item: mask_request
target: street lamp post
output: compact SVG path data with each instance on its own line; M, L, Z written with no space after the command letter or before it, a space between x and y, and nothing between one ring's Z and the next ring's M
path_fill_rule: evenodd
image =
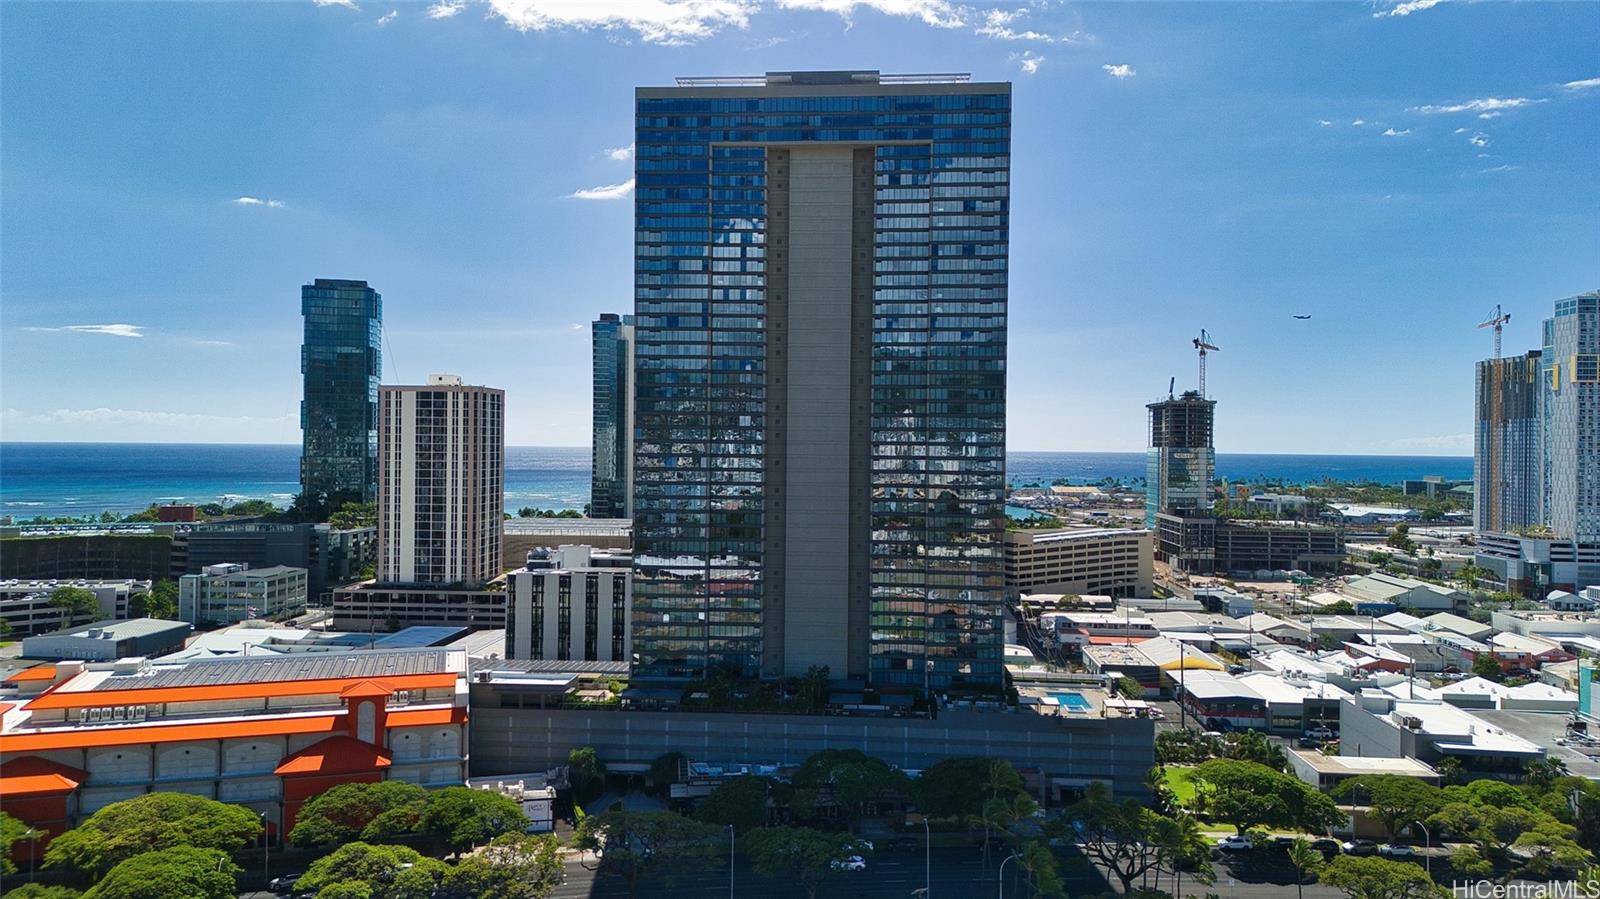
M924 814L925 838L925 878L924 899L931 899L931 830L928 816Z
M33 883L36 864L36 840L39 833L37 830L30 826L26 832L26 836L29 842L29 871L28 882Z
M1425 839L1425 868L1431 880L1431 834L1425 825L1419 820L1414 822L1423 831Z
M263 884L269 883L269 863L270 837L268 829L268 811L261 811L260 816L262 821L263 859Z
M734 895L734 867L735 835L734 826L729 823L728 828L730 849L729 862L730 866L729 871L729 898L733 899Z
M1006 863L1021 857L1019 853L1013 853L1001 862L997 878L997 899L1003 899L1003 890L1004 884L1003 877L1004 867Z

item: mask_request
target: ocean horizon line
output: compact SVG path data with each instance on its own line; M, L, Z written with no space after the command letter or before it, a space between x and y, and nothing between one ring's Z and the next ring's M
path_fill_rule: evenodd
M0 447L9 445L50 446L226 447L297 447L299 443L271 442L187 442L155 441L65 441L43 440L2 440ZM1341 452L1308 452L1229 450L1218 449L1220 455L1326 457L1471 459L1472 455L1467 453ZM1081 455L1099 454L1108 455L1125 455L1145 452L1147 448L1114 450L1039 449L1007 448L1006 453L1068 454ZM522 449L579 450L591 451L592 445L534 444L519 444L507 443L506 446Z

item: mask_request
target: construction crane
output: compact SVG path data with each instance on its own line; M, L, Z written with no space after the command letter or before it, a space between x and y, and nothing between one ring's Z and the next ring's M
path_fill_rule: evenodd
M1194 348L1198 350L1199 361L1198 368L1199 378L1198 389L1202 399L1206 397L1206 356L1208 351L1220 351L1220 348L1212 343L1207 331L1203 328L1199 336L1192 341Z
M1500 358L1502 350L1502 327L1511 320L1511 315L1502 313L1501 305L1497 304L1493 312L1493 316L1476 327L1480 329L1492 327L1494 338L1494 358Z
M1176 376L1169 378L1169 385L1168 396L1169 400L1174 399L1175 377Z

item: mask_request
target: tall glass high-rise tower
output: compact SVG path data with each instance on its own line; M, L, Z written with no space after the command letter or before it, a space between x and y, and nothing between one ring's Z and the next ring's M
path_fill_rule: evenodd
M591 499L589 515L594 518L628 518L632 517L631 482L633 443L633 409L634 317L605 313L592 323L593 389L592 413L593 417Z
M380 348L382 313L381 295L362 280L317 279L302 287L302 312L305 329L300 361L304 380L301 410L303 445L300 468L302 493L330 500L335 508L343 500L371 502L377 499L377 409L381 362Z
M1010 85L970 83L965 76L895 76L861 71L772 73L754 78L680 79L676 87L640 88L636 95L636 443L634 457L634 646L641 676L698 677L714 667L774 677L825 664L833 677L862 677L881 687L999 689L1002 685L1003 532Z
M1544 449L1543 505L1546 522L1556 535L1593 549L1600 541L1600 290L1557 301L1554 316L1542 322L1545 387L1542 406Z

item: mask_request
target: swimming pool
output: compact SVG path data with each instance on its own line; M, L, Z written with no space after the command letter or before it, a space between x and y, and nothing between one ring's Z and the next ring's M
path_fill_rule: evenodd
M1086 711L1091 708L1091 704L1082 694L1075 692L1060 691L1047 693L1063 707L1071 711Z

